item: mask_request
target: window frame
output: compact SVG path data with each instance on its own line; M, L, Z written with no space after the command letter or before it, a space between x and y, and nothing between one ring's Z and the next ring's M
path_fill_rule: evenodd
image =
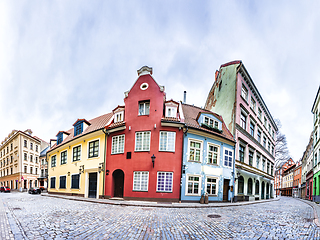
M67 176L65 175L60 175L59 178L59 189L67 189ZM64 187L61 187L61 182L62 184L61 179L61 178L65 178L65 183L64 181L65 185Z
M171 193L173 192L173 174L175 173L171 172L163 171L158 171L157 174L157 183L156 192L160 192ZM165 174L164 177L164 186L163 186L165 190L159 190L159 185L160 183L159 178L159 174ZM168 175L171 174L171 182L170 181L170 180L169 178L169 183L170 183L172 184L170 186L170 190L166 190L167 182L168 184L167 179L167 175Z
M50 161L51 163L50 165L51 167L52 168L57 166L56 161L57 163L57 155L53 155L53 156L52 155ZM53 163L52 159L53 161L53 159L54 157L55 162L54 160L54 166Z
M223 150L223 163L224 167L232 168L233 166L233 161L234 151L229 148L224 147ZM230 164L231 162L231 166L229 166L225 164L226 162L226 157L228 157L228 160L227 160ZM231 156L231 161L230 159L230 155L226 156L226 152L227 150L230 154L230 151L232 155Z
M67 155L67 150L63 151L61 151L60 156L60 165L64 165L67 164L67 157L68 153ZM63 155L64 153L64 157Z
M50 189L56 189L56 177L50 177ZM52 180L54 180L54 186L52 186Z
M205 185L205 189L209 196L218 196L219 184L219 177L213 176L206 176ZM212 194L207 191L208 189L208 184L212 185L211 186L210 190L211 189L212 191L212 186L214 183L216 188L215 190L215 194ZM208 178L211 179L215 179L216 181L217 182L213 183L208 182Z
M201 189L202 189L201 187L202 179L201 175L195 174L186 174L186 178L185 193L186 196L200 196L201 194ZM194 193L194 183L192 186L193 193L190 193L188 192L189 188L189 182L195 183L196 181L189 180L189 177L197 177L199 178L198 185L198 193Z
M133 184L132 191L137 192L148 192L149 182L149 171L134 171L133 174ZM142 189L142 184L144 180L142 177L143 173L144 174L146 173L147 175L147 180L146 189ZM135 180L135 177L138 172L139 174L140 175L138 180L139 182L139 188L137 189L134 187L138 185L136 184L135 184L137 180L136 178Z
M239 145L239 151L238 149L239 155L239 161L243 163L244 163L245 157L245 151L246 147L244 145L240 144ZM243 150L242 152L240 148L243 148ZM242 158L243 161L241 161Z
M195 162L202 163L203 155L203 141L201 140L190 138L188 140L188 162ZM194 151L194 159L193 161L190 157L191 155L190 150L191 152L191 148L200 149L199 152L199 161L195 160L196 158L196 151ZM191 146L191 142L200 143L200 148L192 147Z
M207 161L206 163L210 165L220 165L220 146L216 144L209 142L207 144ZM217 149L216 155L217 155L216 159L216 163L210 162L209 161L209 153L212 153L212 159L213 161L213 157L215 152L210 150L210 146L212 147L216 147Z
M79 176L82 176L78 173L74 173L76 174L71 174L71 184L70 189L80 189L80 185L81 177ZM73 177L77 175L79 177L78 180L78 188L74 187L73 182Z
M242 110L240 113L240 126L245 130L246 130L247 122L247 114L245 114Z
M120 154L124 153L125 143L125 134L120 134L122 135L117 135L112 137L111 148L111 153L112 155L116 154ZM123 136L122 147L120 143L120 138L122 138ZM116 143L114 142L117 141ZM117 146L114 146L115 145Z
M151 135L151 131L138 131L136 132L135 133L135 152L146 152L150 151ZM141 149L137 149L137 134L141 134L139 133L143 133L141 139ZM149 134L148 149L143 148L146 146L144 146L145 138L146 133L150 133Z
M150 100L145 100L143 101L139 101L138 104L138 116L148 116L150 113ZM143 113L141 112L140 105L143 105ZM148 103L149 104L148 108L146 108L146 104Z
M88 158L98 158L100 155L100 139L96 139L89 141L87 145L88 145ZM90 148L91 150L90 145L90 143L94 143L92 142L98 142L98 147L97 145L98 150L97 151L97 155L95 155L94 156L95 150L94 152L95 146L93 146L93 154L91 157L90 154Z
M82 161L81 160L81 151L82 145L80 144L81 145L74 146L72 149L72 162ZM75 149L77 149L80 148L80 149L81 150L76 152L77 153L76 157L75 154ZM80 158L75 160L75 157L77 158L78 157Z
M176 133L175 131L160 131L159 134L159 151L162 152L175 152ZM166 139L165 144L165 149L161 149L162 143L162 139L163 133L166 133L167 135L165 141ZM173 134L173 146L172 146L169 144L172 139L170 141L170 137L169 134ZM171 148L168 147L171 146Z
M247 103L248 101L248 95L249 95L247 87L243 84L245 83L242 83L241 92L241 96Z

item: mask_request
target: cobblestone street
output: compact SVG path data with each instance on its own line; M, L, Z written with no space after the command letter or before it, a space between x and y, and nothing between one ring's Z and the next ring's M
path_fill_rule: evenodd
M203 208L193 209L144 207L126 206L120 206L76 201L46 197L39 195L30 195L26 193L0 193L0 226L2 239L320 239L320 229L313 222L313 209L307 204L296 199L283 197L277 201L242 206L211 208ZM213 214L213 218L207 216Z

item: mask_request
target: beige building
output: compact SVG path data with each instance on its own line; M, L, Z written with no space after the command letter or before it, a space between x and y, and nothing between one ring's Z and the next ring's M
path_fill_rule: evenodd
M7 186L12 189L21 190L19 191L25 190L31 187L38 187L38 178L40 174L40 154L41 150L47 147L48 143L32 135L32 131L29 129L25 131L14 130L1 142L0 149L0 186Z

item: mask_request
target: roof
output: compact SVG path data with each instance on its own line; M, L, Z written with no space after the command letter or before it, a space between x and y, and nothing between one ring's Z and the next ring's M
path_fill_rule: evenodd
M239 64L243 61L239 60L234 60L236 61L232 61L221 65L220 68L232 65L237 64Z
M213 112L203 109L202 108L182 103L182 108L185 119L185 126L190 127L198 129L224 138L233 142L235 142L233 136L227 128L221 116ZM220 133L217 132L203 127L199 124L197 120L199 113L206 113L214 115L214 116L222 122L222 132Z
M73 125L74 127L76 123L80 121L83 122L84 122L89 125L91 124L85 119L77 119L75 123Z
M101 116L95 118L88 121L91 125L86 128L82 133L77 135L78 136L74 136L74 128L72 128L67 131L59 131L62 132L69 134L62 142L58 145L55 143L48 152L49 152L73 140L78 138L95 131L104 129L104 128L110 121L113 115L113 113L108 113Z
M41 151L40 156L41 157L46 155L46 153L50 148L50 146L47 147L43 150Z

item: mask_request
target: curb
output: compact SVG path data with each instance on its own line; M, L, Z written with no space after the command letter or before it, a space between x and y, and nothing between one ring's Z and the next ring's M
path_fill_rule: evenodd
M314 222L319 228L320 226L319 220L318 216L316 206L315 207L314 202L310 203L309 201L297 198L297 200L298 200L307 204L313 208L314 216Z
M114 203L112 200L100 199L93 199L78 197L68 197L50 194L41 194L41 196L47 197L58 198L62 199L78 201L95 203L122 206L144 207L167 208L210 208L223 207L244 206L254 204L265 203L267 202L278 201L281 199L279 198L266 200L252 201L248 202L232 203L210 203L206 205L201 204L199 203L195 203L199 205L194 205L194 203L176 203L174 205L170 205L167 203L161 203L137 202L131 201L133 202L123 201L119 201L115 200Z

